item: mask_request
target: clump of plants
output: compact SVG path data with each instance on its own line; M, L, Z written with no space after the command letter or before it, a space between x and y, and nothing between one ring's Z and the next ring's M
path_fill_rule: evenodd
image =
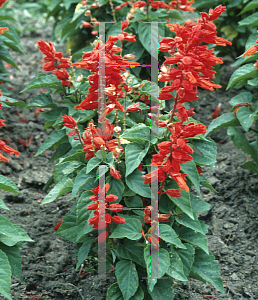
M98 270L101 275L111 268L117 280L108 290L106 299L174 299L174 286L181 281L186 283L188 276L211 284L221 292L225 291L215 259L208 249L206 235L209 227L198 218L198 213L209 209L210 205L192 193L193 189L200 193L200 185L213 189L202 173L201 166L213 166L216 161L216 143L205 135L206 127L193 118L194 112L187 104L198 99L198 86L211 91L222 86L213 82L215 75L214 66L224 63L207 44L223 46L232 44L218 35L214 22L226 8L220 5L206 13L202 13L197 22L187 21L183 24L168 24L171 35L162 36L159 44L157 30L151 31L151 45L157 45L156 52L152 49L153 63L150 81L140 79L130 72L142 65L134 60L133 53L123 53L124 42L137 43L138 36L127 33L130 24L129 20L122 21L118 31L105 40L101 37L93 43L93 49L83 53L81 61L73 62L72 56L65 58L61 52L57 52L53 43L40 40L37 45L45 56L43 70L52 72L51 76L41 73L24 89L50 88L50 92L36 97L27 107L48 108L42 115L46 121L45 128L52 126L56 129L41 146L36 156L54 146L55 151L50 161L58 160L48 184L56 183L40 204L51 202L68 192L75 203L71 210L65 215L56 228L59 235L77 244L77 270L88 256L98 257ZM167 53L158 76L158 50ZM61 93L62 106L52 100L50 93ZM164 113L167 101L172 102L172 109Z

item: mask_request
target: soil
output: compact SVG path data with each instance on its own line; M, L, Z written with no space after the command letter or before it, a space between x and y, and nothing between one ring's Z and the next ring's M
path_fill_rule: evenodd
M11 212L1 211L9 220L23 228L35 242L27 244L28 248L21 249L23 272L23 282L13 276L11 292L14 300L22 299L89 300L101 300L106 298L106 290L112 282L108 280L104 282L99 280L94 274L83 277L75 270L76 262L74 255L74 245L57 235L53 229L71 207L74 200L69 202L69 195L65 195L54 202L46 205L40 205L40 200L47 194L40 191L51 175L54 163L47 163L53 152L51 149L38 157L33 156L39 147L52 130L43 130L44 121L41 116L35 117L33 110L14 107L4 110L4 117L7 125L1 129L0 138L10 139L8 144L21 152L17 157L12 156L9 162L0 164L0 174L5 175L16 183L23 196L1 191L1 197L9 208ZM225 295L221 294L209 285L192 280L185 284L179 284L177 288L180 293L176 294L175 299L202 300L207 295L211 298L222 300L258 299L257 275L258 271L257 257L258 241L257 175L239 167L245 160L242 152L237 149L226 134L226 129L221 129L210 135L217 142L217 162L213 170L204 167L204 173L218 193L202 188L201 197L212 205L210 211L203 214L199 217L210 226L208 236L209 248L215 257L220 268L225 288ZM37 89L19 94L25 87L41 70L42 55L37 48L37 40L42 39L49 42L51 30L47 27L21 37L21 42L26 52L25 56L16 53L12 53L21 69L21 73L13 68L8 69L14 82L11 98L23 100L28 103L41 92ZM240 91L220 91L211 92L201 91L196 110L196 118L208 126L212 119L211 114L220 102L222 106L221 113L230 111L229 99ZM228 74L232 73L232 69L229 65L224 68L222 75L228 78ZM18 142L19 138L25 139L28 143L27 147ZM90 264L85 263L86 272L90 272ZM65 48L57 47L58 52ZM27 118L27 122L20 121ZM29 137L33 138L29 144Z

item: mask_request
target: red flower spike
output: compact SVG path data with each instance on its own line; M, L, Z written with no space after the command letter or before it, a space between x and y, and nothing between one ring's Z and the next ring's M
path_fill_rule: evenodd
M115 212L119 212L123 210L123 206L120 204L110 204L108 208L110 210Z
M65 123L64 126L69 128L74 129L77 125L77 123L73 117L66 115L62 116L62 118L63 120L61 121Z

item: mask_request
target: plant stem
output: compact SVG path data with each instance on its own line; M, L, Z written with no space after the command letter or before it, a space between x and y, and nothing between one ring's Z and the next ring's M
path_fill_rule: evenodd
M112 0L109 0L109 2L112 12L113 18L115 25L117 23L115 15L114 4L113 6Z
M124 111L124 118L123 129L125 132L126 128L126 103L127 97L127 93L125 90L125 96Z

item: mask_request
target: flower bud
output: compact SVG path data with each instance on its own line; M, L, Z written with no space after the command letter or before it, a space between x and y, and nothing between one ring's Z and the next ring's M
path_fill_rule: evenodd
M80 72L77 78L77 82L82 82L83 78L83 76Z
M91 11L89 10L87 10L84 15L87 17L91 15Z
M120 133L121 131L121 127L117 126L114 128L114 132L116 133Z

